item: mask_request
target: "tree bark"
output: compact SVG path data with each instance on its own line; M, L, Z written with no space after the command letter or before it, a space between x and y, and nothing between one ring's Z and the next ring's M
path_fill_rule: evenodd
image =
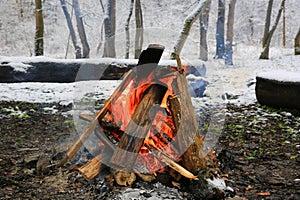
M218 0L218 14L216 32L216 54L214 58L216 59L220 59L224 58L225 48L224 39L224 35L225 13L225 0Z
M236 0L231 0L229 4L229 9L228 13L227 26L226 40L225 57L225 64L228 65L233 65L232 57L233 53L233 51L232 47L234 31L233 32L234 20L234 16Z
M295 55L300 55L300 27L294 41Z
M201 14L199 22L200 22L200 59L204 61L207 61L208 59L208 54L207 37L207 33L209 18L209 14L210 10L211 0L208 0L207 2L207 6L204 12Z
M269 0L267 10L266 16L266 20L264 29L264 33L262 41L262 46L264 49L266 41L268 33L269 33L270 27L271 16L272 12L273 0Z
M271 41L273 35L276 29L280 19L283 8L284 8L285 0L282 0L281 5L278 12L275 23L270 31L268 32L265 43L265 46L261 54L259 59L269 59L269 48Z
M115 29L116 23L115 19L116 11L116 0L109 0L107 6L106 14L104 20L105 33L104 50L103 57L116 57L115 48Z
M44 43L43 39L44 35L44 24L43 19L42 4L42 0L35 0L36 7L35 9L36 21L36 25L35 42L35 55L38 56L43 55L44 53Z
M143 40L143 18L141 4L140 0L136 0L135 9L136 28L135 46L135 57L136 59L140 57L139 56L142 50Z
M75 12L76 19L79 36L82 44L83 51L82 54L82 58L89 58L89 57L90 48L87 40L86 33L84 27L81 13L78 0L73 0L73 4Z
M201 13L205 10L208 5L208 0L201 0L198 5L192 12L191 14L186 17L184 25L180 35L174 47L174 49L172 53L171 54L171 59L175 59L176 55L180 55L181 52L187 38L189 34L191 28L194 22L200 17Z
M76 59L81 58L81 49L77 42L77 40L75 32L70 15L67 8L65 0L60 0L63 11L65 16L70 33L71 38L75 51L75 55Z
M283 11L282 26L282 38L283 46L285 49L286 45L286 19L285 12L286 8L285 10L285 4L283 7Z
M126 37L126 45L125 50L126 48L125 53L126 51L125 55L125 59L129 59L130 42L130 40L129 25L133 11L134 0L131 0L129 12L128 18L127 18L125 27Z

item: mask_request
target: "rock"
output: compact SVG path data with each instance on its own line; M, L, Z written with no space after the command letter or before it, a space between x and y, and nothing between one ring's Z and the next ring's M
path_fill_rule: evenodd
M194 74L191 74L187 76L187 79L189 83L189 88L191 97L203 97L204 95L205 90L208 84L208 80L207 82L203 77L192 75Z

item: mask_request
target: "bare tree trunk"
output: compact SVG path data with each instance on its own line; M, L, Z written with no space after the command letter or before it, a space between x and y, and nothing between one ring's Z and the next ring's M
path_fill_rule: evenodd
M23 13L24 15L24 8L23 10L22 0L20 0L20 3L19 0L16 0L17 6L18 4L19 14L18 13L19 19L21 19L22 20L24 16Z
M269 33L270 27L271 16L272 12L273 0L269 0L267 10L266 16L266 20L264 29L264 33L262 41L262 46L264 49L266 41L268 33Z
M295 55L300 55L300 27L294 41Z
M186 17L184 25L180 35L174 47L174 49L172 53L171 54L171 59L175 59L175 56L180 54L187 38L189 34L191 28L194 22L199 18L202 13L207 7L207 0L200 0L200 1L197 7L193 10L191 14Z
M207 33L209 18L209 14L210 10L211 0L208 0L207 2L207 6L204 13L201 14L199 22L200 22L200 59L204 61L207 61L208 59L208 54L207 37Z
M131 0L129 12L128 18L127 18L125 27L126 37L126 42L125 53L126 51L125 55L125 59L128 59L129 57L130 41L129 25L131 17L133 12L134 0Z
M103 57L116 57L115 48L115 29L116 23L115 19L116 7L116 1L114 0L108 0L107 9L106 14L104 20L105 33L104 50Z
M67 8L65 0L60 0L63 11L65 16L70 33L70 34L74 48L75 48L75 55L76 59L81 58L81 49L77 42L77 40L75 32L70 15Z
M135 45L135 57L136 59L139 58L140 54L142 50L143 40L143 18L141 4L140 0L136 0L135 5L135 10L136 28Z
M283 8L284 8L285 0L282 0L280 8L277 15L275 23L270 31L268 32L265 43L265 46L261 54L259 59L269 59L269 48L273 34L275 31L280 19Z
M283 10L283 14L282 23L283 21L282 28L282 37L283 41L282 39L284 49L286 46L286 19L285 12L286 8L285 10L285 6L284 4Z
M234 16L236 0L231 0L229 4L229 9L228 13L227 26L226 40L225 55L225 64L228 65L233 65L232 57L233 53L233 51L232 47L234 31L233 32L234 20Z
M43 14L42 9L42 0L35 0L36 7L35 11L36 17L36 25L35 42L35 55L38 56L43 55L44 53L44 40L43 42L44 30Z
M103 34L104 32L104 19L101 25L100 34L100 40L97 46L97 52L96 50L97 54L98 54L102 46L102 44L104 40ZM105 10L102 0L99 0L102 10L103 13L105 13Z
M83 52L82 53L82 58L89 58L89 56L90 48L87 40L86 33L84 27L81 13L78 0L73 0L73 4L75 12L76 19L77 25L77 27L79 35L82 45Z
M254 17L251 15L249 18L248 23L249 21L250 31L250 36L251 42L254 34L254 22L253 21Z
M214 58L216 59L220 59L224 58L225 48L224 37L225 27L224 29L225 23L225 0L218 0L218 14L216 32L216 54Z

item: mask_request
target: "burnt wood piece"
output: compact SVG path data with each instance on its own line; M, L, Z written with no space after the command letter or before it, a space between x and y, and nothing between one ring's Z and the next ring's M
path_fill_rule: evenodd
M145 93L143 97L136 108L134 112L131 120L126 128L125 132L122 136L119 143L118 148L114 153L111 159L111 163L115 164L121 167L121 168L132 169L134 165L139 151L142 146L150 128L152 121L150 114L150 110L156 106L154 105L160 105L165 94L167 90L167 87L162 85L156 84L152 84L146 94Z
M293 109L299 111L300 111L300 82L291 82L275 80L268 79L264 77L257 76L256 79L256 85L255 90L257 99L260 104L274 107L279 108L284 108Z

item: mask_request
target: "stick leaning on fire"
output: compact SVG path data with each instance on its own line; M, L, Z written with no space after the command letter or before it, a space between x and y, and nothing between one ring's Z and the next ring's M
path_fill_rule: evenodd
M84 130L80 137L78 139L67 152L57 165L59 167L63 166L69 159L73 158L75 154L79 151L83 144L89 137L93 132L99 122L105 115L109 109L110 105L114 99L120 95L128 85L132 79L134 75L133 70L129 70L123 79L122 83L119 85L110 97L106 102L103 108L98 112L96 114L95 118L90 117L83 114L80 117L85 119L91 123L87 126ZM176 171L183 176L190 179L197 179L197 176L194 175L189 171L174 161L161 151L159 151L159 156L157 153L153 155L167 165ZM177 62L179 74L185 78L185 74L181 72L185 71L183 69L179 55L175 56ZM116 148L111 143L107 137L102 136L101 141L102 139L103 143L114 151ZM162 45L150 44L147 50L152 48L153 50L158 48L164 50L164 48ZM150 152L152 152L150 148L146 146ZM138 65L142 64L139 59ZM100 157L98 156L94 158L100 159ZM157 62L159 62L160 56Z

